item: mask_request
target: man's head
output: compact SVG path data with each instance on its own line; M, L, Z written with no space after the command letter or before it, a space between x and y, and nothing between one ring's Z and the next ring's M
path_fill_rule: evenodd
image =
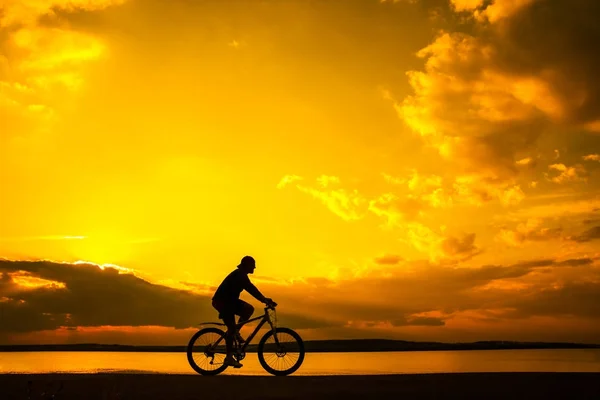
M250 256L244 256L238 266L238 268L245 272L249 274L252 274L256 266L254 258Z

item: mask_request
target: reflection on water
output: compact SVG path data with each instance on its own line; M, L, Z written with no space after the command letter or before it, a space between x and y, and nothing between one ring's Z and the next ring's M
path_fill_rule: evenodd
M433 373L464 372L600 372L600 349L567 349L565 350L507 350L485 351L438 351L416 352L331 353L307 353L303 366L293 375L327 375ZM185 353L90 352L14 352L12 353L0 353L0 373L37 373L60 372L83 373L112 372L133 372L179 374L196 374L188 364ZM256 353L249 353L243 363L244 367L238 370L230 368L222 374L241 375L268 375L259 364Z

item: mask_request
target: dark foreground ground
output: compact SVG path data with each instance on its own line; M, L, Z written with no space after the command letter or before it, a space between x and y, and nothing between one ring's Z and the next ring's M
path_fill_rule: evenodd
M242 400L309 399L345 400L362 399L425 399L438 398L467 399L600 399L600 373L480 373L472 374L455 374L394 375L386 376L355 376L275 377L227 376L205 377L196 375L112 374L98 374L66 375L58 374L36 375L0 375L0 400L51 399L53 393L55 400L78 399L142 399L146 400L161 399L177 400L184 399L238 399ZM62 384L62 390L56 393Z

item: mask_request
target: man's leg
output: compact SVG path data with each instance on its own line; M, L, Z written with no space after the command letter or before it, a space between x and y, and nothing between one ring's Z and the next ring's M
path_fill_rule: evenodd
M235 321L235 315L232 313L228 313L223 316L223 320L227 327L227 331L225 335L226 347L227 354L224 363L238 368L243 366L233 358L233 341L237 332Z
M223 362L225 365L229 365L238 368L243 367L233 356L233 341L237 331L235 321L235 304L228 304L221 301L213 300L212 304L215 309L219 312L219 316L223 321L227 327L227 332L225 333L226 351L226 356Z
M213 298L212 305L215 310L219 312L219 318L223 320L228 329L225 335L226 346L226 350L228 355L232 354L233 350L233 338L235 334L235 313L235 309L229 305L221 301L215 300ZM230 332L234 332L232 335Z
M236 330L235 319L235 315L231 314L223 315L223 320L227 327L227 331L225 337L227 354L228 356L233 353L233 341L235 334Z
M238 324L242 324L244 322L248 321L252 315L254 311L254 307L250 304L240 299L238 302L236 309L236 313L239 317ZM240 332L236 331L236 336L237 334L238 341L242 342L246 341L241 337Z
M254 311L254 307L250 304L242 300L239 300L238 306L237 313L239 316L238 324L240 324L250 319Z

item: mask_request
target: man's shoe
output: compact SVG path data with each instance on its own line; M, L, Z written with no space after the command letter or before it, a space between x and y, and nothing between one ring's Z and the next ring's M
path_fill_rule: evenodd
M223 364L227 366L231 366L235 368L241 368L243 365L236 360L235 360L233 356L227 356L224 360Z

